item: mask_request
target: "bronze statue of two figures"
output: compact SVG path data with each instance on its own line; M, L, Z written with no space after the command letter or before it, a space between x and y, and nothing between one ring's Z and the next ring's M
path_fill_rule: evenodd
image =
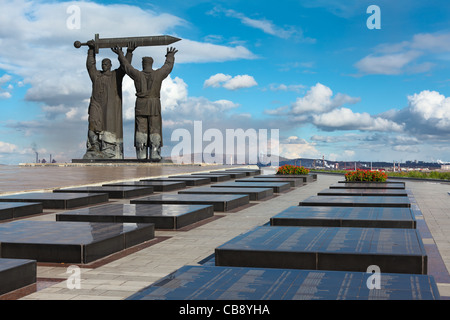
M168 45L181 39L169 36L130 37L126 38L106 38L100 39L97 33L94 39L85 43L75 42L74 47L79 48L84 45L89 46L86 64L87 70L92 83L92 92L89 107L89 121L87 145L87 150L82 159L123 159L122 81L126 73L134 81L136 92L135 117L135 130L134 143L136 150L136 157L141 160L148 159L155 162L161 161L161 148L163 144L160 93L162 82L172 71L174 63L174 56L177 50L173 48L167 48L166 60L163 66L156 70L152 69L153 61L152 57L142 57L142 71L135 69L131 64L133 52L138 46L147 46ZM112 63L108 58L102 60L102 70L97 70L95 57L100 48L109 48L118 55L120 67L111 71ZM122 47L127 47L126 54L122 53Z

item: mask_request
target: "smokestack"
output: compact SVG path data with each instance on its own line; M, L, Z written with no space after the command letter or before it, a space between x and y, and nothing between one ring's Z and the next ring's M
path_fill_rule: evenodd
M38 163L39 162L38 157L38 153L39 152L35 151L36 155L36 163Z

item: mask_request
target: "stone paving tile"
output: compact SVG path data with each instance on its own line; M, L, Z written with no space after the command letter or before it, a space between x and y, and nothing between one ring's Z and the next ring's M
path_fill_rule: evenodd
M411 190L415 200L423 215L424 220L433 238L424 240L424 244L432 243L438 250L444 266L439 270L446 269L447 273L450 268L450 213L448 208L450 208L450 197L447 193L450 189L450 185L446 183L426 182L420 182L408 181L406 187ZM450 297L450 277L439 277L439 282L437 279L437 285L442 297L446 298Z

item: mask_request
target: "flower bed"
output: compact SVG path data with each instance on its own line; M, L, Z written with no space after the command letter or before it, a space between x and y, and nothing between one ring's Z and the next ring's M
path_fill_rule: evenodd
M387 178L387 174L384 172L379 171L363 170L358 169L355 171L351 171L345 174L345 180L349 182L356 181L378 182L385 182Z
M309 170L305 168L302 166L286 165L282 165L284 166L279 167L276 174L285 175L302 175L309 174Z

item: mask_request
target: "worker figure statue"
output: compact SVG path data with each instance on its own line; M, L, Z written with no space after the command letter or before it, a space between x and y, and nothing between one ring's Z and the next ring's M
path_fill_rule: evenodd
M160 69L152 70L153 60L151 57L142 57L142 71L135 69L123 54L122 49L118 47L115 47L111 50L116 53L120 62L121 66L127 75L134 80L136 91L135 116L135 146L137 159L150 159L155 162L161 161L161 147L163 146L162 133L162 123L161 112L160 91L163 80L169 75L173 68L175 57L176 49L171 47L167 49L166 59L164 64ZM129 47L135 47L135 44L130 44Z
M112 65L111 60L106 58L102 60L102 71L96 69L95 49L95 42L91 40L86 43L89 46L86 65L89 76L92 82L92 92L89 107L89 123L87 145L87 150L83 158L86 159L123 159L123 131L122 108L122 81L125 73L122 68L111 70ZM128 47L125 60L130 64L132 57L132 53L135 47Z

